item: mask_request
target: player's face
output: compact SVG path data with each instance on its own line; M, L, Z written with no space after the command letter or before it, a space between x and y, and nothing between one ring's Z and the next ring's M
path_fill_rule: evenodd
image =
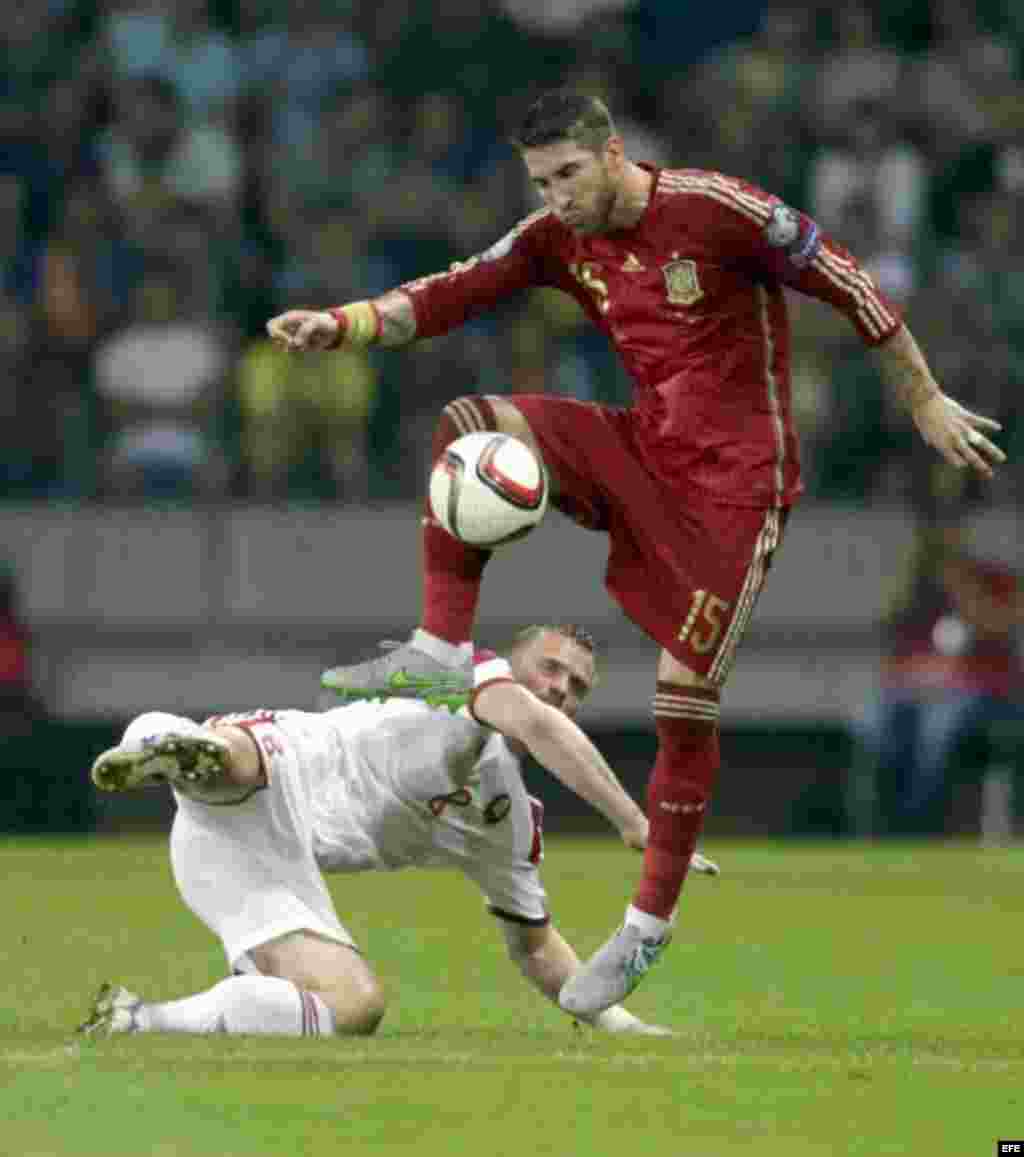
M613 136L599 153L595 153L571 140L564 140L540 147L524 149L522 155L531 181L545 203L562 222L575 232L582 234L599 234L608 230L610 216L619 192L623 158L620 139Z
M570 717L575 715L580 705L592 688L595 680L595 664L593 655L574 641L556 632L543 632L528 644L518 649L510 658L510 664L517 679L543 701L557 708Z

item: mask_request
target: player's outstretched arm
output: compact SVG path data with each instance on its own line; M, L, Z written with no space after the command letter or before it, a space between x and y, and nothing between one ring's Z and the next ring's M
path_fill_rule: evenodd
M363 347L373 344L395 347L410 343L416 338L416 320L411 298L401 290L393 290L371 301L359 301L328 309L292 309L267 321L267 333L274 342L285 349L296 351L330 349L342 344Z
M625 791L599 751L575 723L559 710L543 702L523 685L502 679L485 686L478 693L472 710L480 721L524 745L537 762L603 815L616 827L627 846L641 851L647 846L648 820L636 803Z
M910 413L923 439L949 463L958 468L971 468L987 478L993 477L993 466L1005 462L1006 456L1000 448L990 441L983 431L997 431L1002 428L999 422L968 410L943 392L934 379L924 357L911 333L905 325L877 349L885 377L901 402Z
M558 1005L558 994L562 986L579 966L579 960L573 949L553 925L531 926L500 920L510 957L527 981L553 1003ZM669 1029L645 1023L619 1005L614 1005L600 1013L578 1017L595 1028L609 1033L669 1036L673 1035Z

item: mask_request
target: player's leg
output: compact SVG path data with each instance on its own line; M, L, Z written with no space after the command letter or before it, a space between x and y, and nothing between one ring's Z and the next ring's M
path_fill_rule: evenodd
M493 552L461 543L435 521L425 498L422 532L423 600L420 626L407 642L389 650L385 655L352 665L333 668L323 673L320 684L328 691L345 699L383 693L440 696L468 689L471 682L472 634L483 571ZM453 441L467 433L494 430L525 440L540 457L540 449L525 418L513 404L499 397L475 395L456 399L443 408L433 435L431 461L435 463Z
M659 660L654 710L658 747L647 789L647 815L650 827L642 875L622 925L567 983L559 997L563 1008L577 1015L598 1011L626 998L671 941L673 914L693 857L719 768L719 690L710 680L685 666L665 650Z
M642 875L622 926L570 980L559 997L563 1007L572 1012L596 1011L624 998L636 986L670 941L673 916L708 808L720 765L719 738L720 692L761 589L781 532L779 512L704 512L704 541L716 541L720 554L702 564L701 580L691 579L680 569L680 584L690 611L673 620L671 604L659 605L654 593L637 603L624 560L631 559L634 573L637 538L623 535L612 544L621 561L609 584L614 591L629 586L629 595L618 594L619 601L650 634L664 643L658 665L654 712L658 748L647 791L647 815L650 828ZM718 535L711 533L716 518L720 520Z
M258 972L230 976L205 991L171 1001L147 1002L121 986L103 985L95 1000L91 1014L80 1030L87 1035L104 1036L131 1032L287 1036L367 1035L373 1032L384 1015L385 1003L380 987L371 969L353 948L308 931L292 932L258 947L248 954Z
M123 791L164 783L191 797L217 803L239 803L266 784L258 755L248 734L237 728L221 729L197 723L187 718L163 712L145 712L130 723L117 746L101 753L92 764L91 777L98 788L108 792Z
M170 716L145 716L128 730L162 748L167 733L181 740L163 760L179 759L192 743L213 732L224 756L222 767L246 791L243 799L207 801L202 792L179 791L170 844L172 872L182 900L221 941L230 967L237 973L207 991L169 1002L147 1003L121 987L103 986L83 1030L90 1033L145 1031L260 1033L318 1035L332 1032L371 1033L384 1012L379 986L338 919L314 854L314 810L325 767L336 757L327 727L311 727L321 716L307 716L290 728L286 713L259 712L212 721L208 729Z
M579 960L574 950L551 923L539 926L516 923L506 918L500 921L509 957L526 980L549 1000L557 1004L559 993L567 980L579 968ZM660 1036L673 1035L670 1029L644 1022L619 1005L614 1005L595 1014L582 1014L579 1018L595 1028L608 1033Z

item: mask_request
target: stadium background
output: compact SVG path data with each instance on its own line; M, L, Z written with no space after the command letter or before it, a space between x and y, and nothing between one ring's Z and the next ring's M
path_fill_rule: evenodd
M904 309L942 384L962 401L1001 418L1010 464L971 506L980 550L1024 568L1019 521L1024 489L1024 265L1024 9L1008 0L909 3L692 6L654 0L376 0L294 0L286 8L245 0L139 0L122 4L47 0L0 28L7 67L0 81L0 358L3 362L0 542L12 581L0 826L10 830L118 828L167 818L163 795L100 802L88 789L87 765L131 714L154 705L190 713L268 705L312 706L319 669L413 625L418 609L418 507L434 416L445 400L474 388L508 394L537 388L620 402L629 390L606 348L566 302L539 293L457 333L404 351L286 360L266 345L262 324L280 309L370 295L489 245L533 204L503 129L539 88L569 82L607 96L634 156L742 175L802 206L857 254ZM813 303L794 300L794 387L809 483L724 700L723 775L709 827L728 832L842 833L851 829L849 725L874 685L887 589L904 561L915 524L934 500L934 460L893 407L851 328ZM600 638L605 676L582 720L636 793L651 760L654 650L602 593L603 541L553 517L528 541L495 558L485 580L479 638L491 644L523 621L571 617ZM584 822L568 797L544 783L552 827ZM19 703L18 618L28 633L28 697ZM978 821L973 783L953 826Z

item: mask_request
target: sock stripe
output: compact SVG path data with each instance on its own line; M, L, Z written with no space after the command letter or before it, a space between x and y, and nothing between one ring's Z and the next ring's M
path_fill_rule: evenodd
M302 989L297 988L300 998L302 1013L301 1036L310 1036L320 1037L319 1016L315 1001L310 993Z
M653 706L655 716L663 718L689 719L714 723L720 719L720 709L703 704L683 703L667 704L654 699Z
M445 407L461 435L471 432L487 430L487 426L485 416L481 407L472 398L459 398L450 403Z
M698 721L717 722L720 717L720 707L718 691L702 688L688 688L684 691L679 689L674 684L659 683L657 691L652 700L653 713L656 717L689 719Z

